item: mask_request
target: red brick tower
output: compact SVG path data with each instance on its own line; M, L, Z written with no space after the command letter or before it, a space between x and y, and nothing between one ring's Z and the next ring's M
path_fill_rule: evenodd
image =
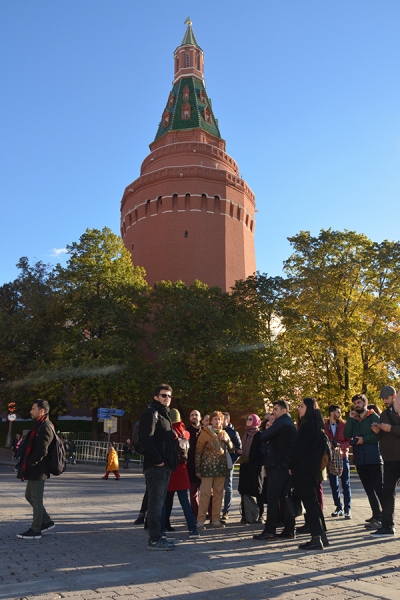
M211 286L218 286L227 292L237 279L243 279L255 272L254 228L255 196L244 180L239 175L238 165L225 151L225 142L221 137L210 99L206 92L204 78L204 56L189 23L182 42L174 53L174 80L154 142L150 146L151 152L142 163L140 177L127 186L121 201L121 234L125 245L131 253L133 264L145 267L149 286L160 280L183 280L188 286L197 279Z

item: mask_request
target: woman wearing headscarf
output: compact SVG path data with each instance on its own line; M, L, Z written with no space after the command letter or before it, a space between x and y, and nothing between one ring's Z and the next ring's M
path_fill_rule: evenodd
M262 459L260 439L261 433L260 429L261 419L254 413L248 416L246 420L245 432L242 438L242 454L239 460L240 465L239 476L238 490L242 498L242 515L244 515L243 504L243 496L248 495L256 498L256 501L259 508L259 520L261 523L264 510L263 494ZM245 522L244 517L241 522Z
M297 437L288 457L288 467L292 474L292 480L295 493L302 500L307 516L307 521L312 537L310 541L299 545L299 549L308 550L321 549L329 544L325 534L326 529L323 514L318 501L318 489L321 471L321 463L325 448L324 422L316 400L312 398L304 398L298 409L299 416Z
M204 523L211 494L211 490L213 490L212 508L212 526L217 528L226 527L220 520L225 480L229 473L226 455L226 450L231 451L234 447L228 435L223 429L223 413L215 410L210 417L210 425L204 427L198 438L196 448L195 458L196 472L196 476L201 479L200 496L197 527L199 531L205 529Z

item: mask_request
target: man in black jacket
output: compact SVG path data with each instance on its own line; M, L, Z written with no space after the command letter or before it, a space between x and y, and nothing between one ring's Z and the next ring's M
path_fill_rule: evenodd
M254 539L268 541L278 538L291 539L295 537L294 531L295 519L285 515L283 531L276 536L276 529L278 521L279 507L279 502L284 503L285 497L291 489L291 478L286 463L289 452L295 442L297 431L294 423L288 412L289 408L285 400L274 401L272 413L275 419L273 424L261 433L261 442L266 444L266 451L263 462L268 472L267 503L267 517L263 533L252 536Z
M177 468L177 453L171 421L169 415L169 407L172 396L172 388L166 384L161 384L154 389L153 396L153 401L143 413L140 419L139 432L140 440L144 450L144 462L143 467L147 485L148 499L147 520L149 532L149 539L147 549L152 550L173 550L173 545L161 537L161 514L166 495L171 472Z
M187 429L190 436L190 443L187 463L187 467L190 483L190 502L192 511L195 518L197 519L199 503L199 497L198 493L200 488L201 480L196 476L195 461L195 455L197 440L202 430L201 423L201 413L197 410L192 410L189 416L190 425Z
M223 428L228 435L234 446L234 451L231 455L232 461L234 464L242 453L242 443L239 435L230 421L230 412L223 412L224 417ZM223 513L221 518L221 522L226 522L232 501L233 485L233 475L234 469L231 469L228 476L225 481L224 490L224 496Z
M43 506L43 497L45 480L50 477L49 458L48 454L50 445L54 437L54 430L49 418L49 405L47 401L38 399L33 403L30 415L35 422L34 426L26 436L17 476L22 481L27 481L25 496L33 509L33 519L31 527L25 532L17 535L18 538L27 539L40 539L43 533L55 527L54 523Z

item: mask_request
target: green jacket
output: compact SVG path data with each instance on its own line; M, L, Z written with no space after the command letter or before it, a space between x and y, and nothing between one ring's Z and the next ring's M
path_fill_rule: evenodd
M344 436L350 438L359 434L363 437L364 444L353 446L353 451L354 463L358 466L366 464L381 464L382 460L379 452L378 439L377 435L371 430L371 424L374 422L380 422L379 416L371 409L361 421L355 418L349 417L344 428Z

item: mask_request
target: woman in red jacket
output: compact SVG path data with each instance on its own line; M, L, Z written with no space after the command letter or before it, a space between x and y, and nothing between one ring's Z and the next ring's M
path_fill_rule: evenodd
M167 531L175 531L170 522L170 517L172 509L174 496L176 491L185 516L189 532L189 537L193 539L199 537L195 519L189 501L188 492L189 494L190 482L187 467L187 452L185 460L185 451L180 449L179 439L187 440L187 449L189 446L190 433L186 431L185 426L177 409L171 409L169 415L172 422L172 428L174 433L178 456L178 464L176 470L171 473L167 494L162 513L162 535ZM182 448L186 445L183 442Z

